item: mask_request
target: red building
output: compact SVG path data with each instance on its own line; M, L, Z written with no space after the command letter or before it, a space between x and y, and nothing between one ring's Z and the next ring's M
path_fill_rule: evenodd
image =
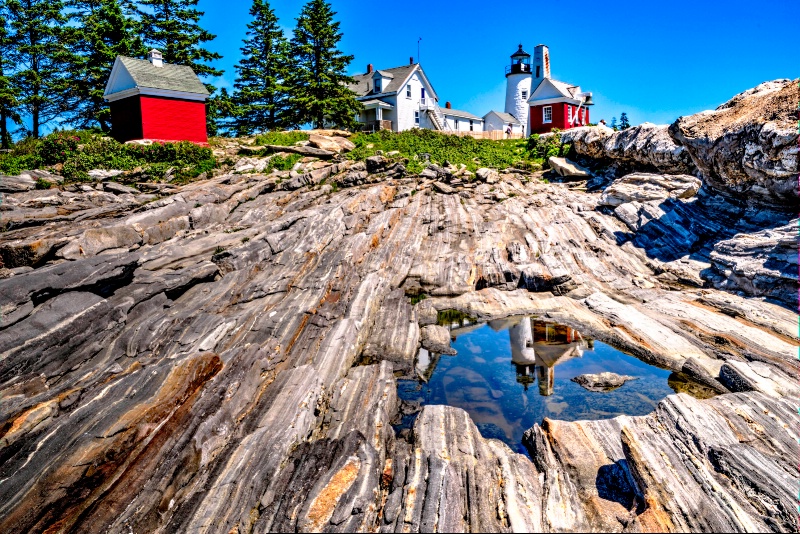
M564 130L589 124L590 120L588 106L592 105L591 93L582 92L580 87L555 80L551 78L549 52L546 46L540 45L535 48L534 62L536 69L533 81L534 90L528 100L529 108L529 134L550 132L554 128Z
M116 58L103 98L110 103L111 112L112 136L120 142L142 139L162 141L191 141L197 143L207 143L205 100L210 96L205 86L190 67L164 63L160 51L151 50L146 61L122 56Z

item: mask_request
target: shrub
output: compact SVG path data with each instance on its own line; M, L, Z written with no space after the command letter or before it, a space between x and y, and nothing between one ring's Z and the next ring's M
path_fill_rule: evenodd
M49 135L43 139L39 143L37 152L42 163L46 165L50 165L64 162L77 153L80 137L75 135L71 135L71 132L58 132Z
M52 183L42 178L38 178L35 184L35 188L38 190L42 190L49 189L53 187Z
M303 157L299 154L290 154L285 157L279 155L275 155L271 158L270 158L268 166L265 172L269 173L273 170L291 170L297 162Z
M542 137L537 134L534 134L529 137L527 141L527 149L533 158L545 160L552 156L560 156L562 146L559 133L553 133L555 134Z
M291 146L300 141L304 141L309 139L309 134L301 131L288 131L284 132L270 132L259 135L255 138L255 145L270 145Z

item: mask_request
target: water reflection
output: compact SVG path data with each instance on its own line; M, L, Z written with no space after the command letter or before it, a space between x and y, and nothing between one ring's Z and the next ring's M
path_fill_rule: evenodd
M609 418L619 415L643 415L649 413L663 397L673 392L669 385L677 383L674 377L668 382L670 371L649 365L610 346L584 337L579 330L547 320L530 317L516 317L480 324L459 312L452 312L440 318L440 324L447 326L454 340L452 344L458 354L454 356L431 354L422 349L416 366L420 380L398 380L398 392L401 399L418 404L445 404L465 409L485 437L499 438L519 452L527 453L521 445L521 434L546 416L566 420ZM574 377L586 373L598 373L605 370L641 378L609 392L590 392L569 380ZM400 427L413 425L413 416L406 416Z

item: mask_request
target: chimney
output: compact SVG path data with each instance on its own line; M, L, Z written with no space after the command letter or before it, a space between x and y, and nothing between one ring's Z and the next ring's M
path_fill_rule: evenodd
M412 65L414 64L414 60L413 56L410 56L409 59L409 64Z
M446 109L452 109L451 102L447 101L445 105Z
M368 64L367 67L367 74L369 74L373 72L374 70L373 64Z
M156 67L163 67L163 59L162 54L159 50L153 49L147 55L148 61Z
M550 69L550 62L548 46L540 44L535 47L534 52L533 64L534 78L540 80L544 78L551 78Z

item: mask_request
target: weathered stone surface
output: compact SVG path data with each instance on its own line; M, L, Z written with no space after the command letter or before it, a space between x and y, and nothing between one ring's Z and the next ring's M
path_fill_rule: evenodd
M655 125L648 122L625 130L614 132L609 128L595 127L583 127L571 129L561 133L561 141L572 145L573 150L580 156L610 163L615 163L630 170L675 174L693 174L696 169L688 151L671 137L667 125Z
M96 169L92 169L87 172L88 176L94 180L101 181L116 177L125 173L121 170L112 170Z
M336 142L334 139L315 134L311 134L308 139L310 146L335 153L339 153L343 150L343 146Z
M266 145L258 148L265 148L273 152L287 152L325 159L331 158L338 152L316 148L309 146L292 146L270 145Z
M797 206L798 137L796 112L798 105L798 81L785 79L767 82L736 96L715 110L679 118L669 129L670 135L685 148L703 175L705 183L725 193L755 204L770 204L786 206Z
M428 325L422 327L420 331L421 335L421 341L422 347L432 352L442 354L456 354L457 352L450 345L450 333L448 329L444 327L436 325Z
M604 372L595 374L585 374L577 376L571 379L585 389L595 392L609 391L618 388L628 381L637 379L636 377L625 375L621 375L611 372Z
M562 177L573 178L589 178L591 175L588 170L573 162L565 158L551 156L548 160L548 164L553 171Z
M689 175L670 175L642 173L631 173L615 181L603 191L600 204L614 207L624 203L633 201L644 202L669 198L676 198L681 199L690 198L697 193L701 185L701 181L696 177Z
M0 176L0 192L5 193L15 193L34 189L35 185L35 180L27 174L16 176Z
M119 195L126 194L138 194L139 192L136 188L130 187L114 182L109 181L103 183L103 190Z

